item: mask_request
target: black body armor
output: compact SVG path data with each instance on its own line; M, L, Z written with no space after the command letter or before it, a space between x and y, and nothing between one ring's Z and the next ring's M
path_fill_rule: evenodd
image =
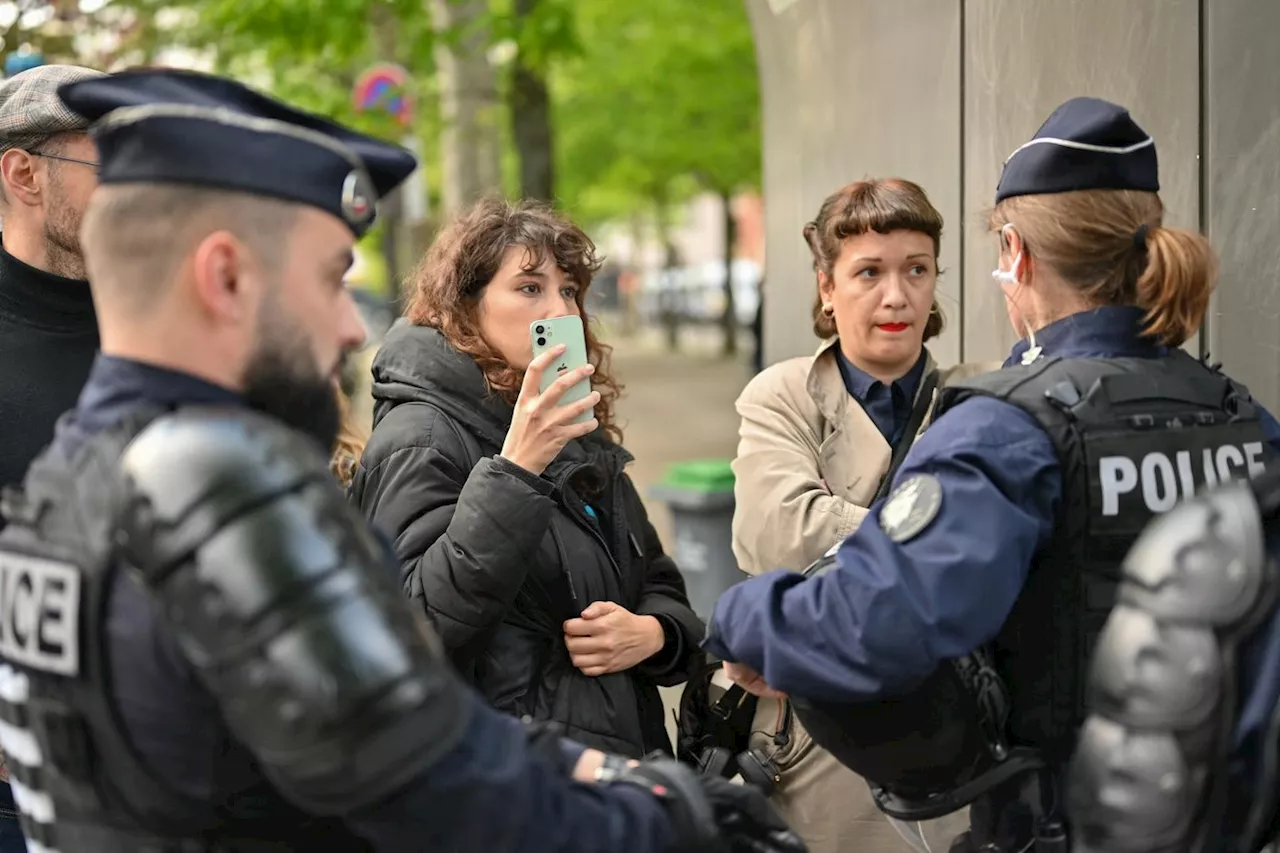
M187 853L370 849L332 817L376 802L429 767L457 743L466 725L465 696L426 630L406 607L384 551L338 490L317 447L277 422L245 410L188 409L169 414L151 410L89 440L68 460L44 457L31 468L23 492L6 495L7 527L0 536L0 728L27 839L59 853ZM175 791L138 757L112 704L104 613L115 585L139 582L153 597L191 668L216 701L236 743L257 768L258 783L220 803L196 802ZM192 726L224 724L219 720L190 720Z
M1062 474L1062 497L1053 538L1036 558L1016 605L991 648L997 670L1012 695L1008 737L1015 744L1035 747L1051 765L1059 766L1070 756L1085 712L1084 684L1094 645L1116 599L1122 560L1152 518L1208 487L1261 474L1274 464L1272 452L1248 390L1179 350L1162 359L1050 359L976 378L944 395L944 408L977 393L988 393L1020 407L1036 418L1055 444Z
M1093 647L1115 600L1122 558L1150 520L1203 487L1258 474L1271 464L1271 452L1247 390L1178 350L1165 359L1046 359L980 376L943 390L935 420L971 396L991 396L1020 408L1036 420L1055 445L1062 477L1062 493L1053 538L1036 556L1020 596L1000 633L989 646L942 667L912 693L880 702L841 707L796 701L796 709L813 739L870 782L882 809L901 819L925 819L954 811L1004 789L992 802L1024 799L1020 791L1030 778L1042 787L1030 811L1039 813L1040 831L1054 842L1044 849L1066 849L1062 826L1054 824L1056 776L1071 753L1084 715L1084 679ZM974 838L974 847L1000 843L996 838Z

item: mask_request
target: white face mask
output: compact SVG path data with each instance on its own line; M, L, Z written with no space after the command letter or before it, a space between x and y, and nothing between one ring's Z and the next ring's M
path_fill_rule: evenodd
M992 277L997 281L1018 287L1022 285L1017 273L1022 257L1021 250L1015 256L1009 270L1004 270L997 267L992 273ZM1034 331L1023 315L1023 321L1028 331L1027 338L1030 347L1024 352L1021 361L1023 365L1032 363L1041 355L1041 348L1037 345ZM1022 316L1021 312L1006 293L1006 299L1010 301L1016 311ZM1006 223L1001 230L1005 232L1012 228L1012 223Z
M1017 276L1016 272L1022 256L1019 252L1014 259L1010 270L1005 270L998 268L992 271L992 277L998 281L1006 282L1015 286L1022 284Z

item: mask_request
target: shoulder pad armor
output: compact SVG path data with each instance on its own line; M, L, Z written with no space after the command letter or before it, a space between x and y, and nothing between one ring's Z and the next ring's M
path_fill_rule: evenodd
M247 409L187 408L155 420L130 443L121 457L121 466L132 499L124 520L127 526L135 512L144 516L132 519L147 527L147 537L129 537L132 545L150 552L137 554L139 569L162 573L187 556L221 525L265 500L297 489L307 482L329 479L327 460L309 438L265 415Z
M1225 748L1235 720L1234 671L1238 644L1273 606L1276 572L1265 554L1262 519L1250 485L1236 482L1190 500L1153 520L1126 558L1118 604L1109 617L1095 651L1089 687L1090 715L1083 728L1069 772L1068 801L1071 822L1084 851L1188 851L1205 831L1206 804L1225 781Z
M446 664L438 642L406 602L383 548L329 475L327 461L312 442L282 424L254 412L191 409L160 419L139 435L121 458L128 498L117 529L120 557L143 575L192 666L217 700L234 734L250 749L282 792L314 814L346 811L381 799L423 772L451 750L464 733L471 701Z

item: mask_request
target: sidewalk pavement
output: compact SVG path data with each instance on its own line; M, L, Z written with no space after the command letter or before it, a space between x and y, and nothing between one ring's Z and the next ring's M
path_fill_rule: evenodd
M618 404L625 445L635 459L628 471L644 499L656 529L668 549L672 547L671 521L665 506L649 497L648 490L662 480L669 465L682 461L713 458L732 459L736 450L738 421L733 403L749 378L749 336L743 336L743 353L729 360L718 355L720 338L717 330L687 329L680 353L668 353L657 330L643 330L630 339L611 335L609 339L614 346L613 363L614 375L624 384L624 393Z

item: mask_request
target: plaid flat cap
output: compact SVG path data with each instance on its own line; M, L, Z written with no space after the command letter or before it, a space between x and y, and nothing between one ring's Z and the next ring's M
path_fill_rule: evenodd
M52 64L28 69L17 74L0 84L0 154L12 148L27 148L55 134L87 130L89 122L66 106L59 97L57 90L63 84L81 80L107 76L102 72L80 66Z

